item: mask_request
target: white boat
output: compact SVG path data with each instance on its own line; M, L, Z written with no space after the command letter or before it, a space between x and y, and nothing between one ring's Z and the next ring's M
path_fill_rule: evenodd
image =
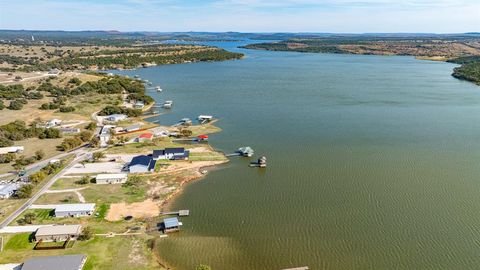
M160 86L156 86L156 88L155 88L157 92L162 92L163 91L161 87Z
M162 107L166 109L168 109L172 108L173 102L174 101L165 101Z

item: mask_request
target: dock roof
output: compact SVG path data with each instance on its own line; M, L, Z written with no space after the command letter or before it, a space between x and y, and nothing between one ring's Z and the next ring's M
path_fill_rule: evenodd
M179 223L178 218L174 217L170 218L165 218L164 221L165 228L169 228L178 227L179 225Z

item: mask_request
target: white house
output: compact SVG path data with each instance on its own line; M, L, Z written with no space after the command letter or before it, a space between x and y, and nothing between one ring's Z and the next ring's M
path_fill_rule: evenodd
M98 174L96 177L96 184L116 184L125 183L127 180L127 174L123 173L119 173L121 174Z
M55 210L55 217L73 217L88 216L93 214L95 208L95 204L91 203L85 203L83 204L62 204L56 205Z
M105 147L109 144L107 144L111 137L111 129L115 128L115 126L113 125L104 125L101 130L99 135L100 143L101 147Z
M124 120L128 118L128 116L124 114L112 114L114 115L110 115L105 118L107 121L116 122Z
M18 189L20 185L16 183L7 183L9 184L0 185L0 199L7 199L11 197Z
M57 119L53 119L51 120L46 122L46 123L45 127L48 128L49 128L60 125L62 122L62 120Z
M18 153L24 151L24 147L22 146L12 146L10 147L4 147L0 148L0 154L14 153Z
M158 150L154 150L152 156L153 160L187 160L189 157L189 151L184 148L164 148L166 149Z

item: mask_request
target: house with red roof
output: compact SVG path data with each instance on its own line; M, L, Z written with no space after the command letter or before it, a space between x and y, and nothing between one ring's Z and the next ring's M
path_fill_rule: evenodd
M138 142L143 142L150 141L152 140L154 136L153 134L148 132L149 133L142 133L138 138Z

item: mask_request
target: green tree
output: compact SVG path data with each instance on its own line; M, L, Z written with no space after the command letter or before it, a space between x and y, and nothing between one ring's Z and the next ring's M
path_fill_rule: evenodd
M90 141L93 135L94 134L90 131L85 131L87 130L80 132L80 134L78 136L79 139L83 141L81 142L86 142Z
M29 178L30 181L35 184L40 182L44 180L47 176L46 171L45 173L42 169L41 171L39 171L30 175Z
M17 190L16 195L19 198L29 198L31 195L33 191L33 185L31 184L27 184L23 185Z
M90 183L91 179L89 176L85 176L80 179L81 180L76 181L76 183L81 185L85 185L89 183Z
M92 158L94 162L95 162L101 159L106 157L104 152L95 152L94 154L93 152Z
M42 150L37 150L35 153L35 158L38 160L42 160L45 156L45 152Z
M32 224L35 219L36 219L36 215L33 213L27 213L23 218L26 224Z
M85 226L87 227L83 227L82 231L77 240L84 241L91 239L94 235L94 230L89 226Z
M94 131L97 127L97 123L93 122L91 122L84 128L91 131Z

